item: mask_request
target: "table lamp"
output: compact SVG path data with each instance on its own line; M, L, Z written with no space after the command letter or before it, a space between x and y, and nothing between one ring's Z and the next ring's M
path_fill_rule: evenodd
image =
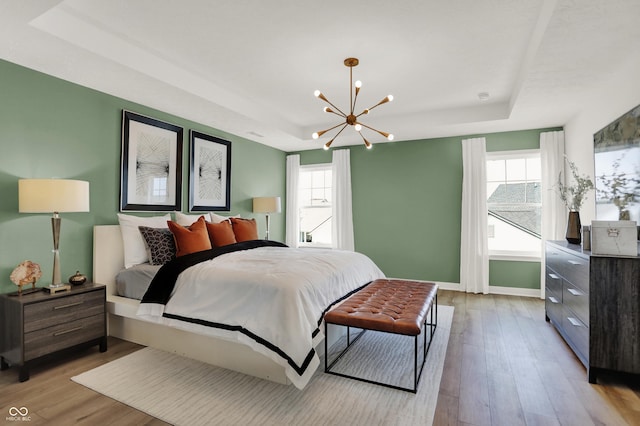
M277 213L281 212L281 197L254 197L253 200L253 213L266 213L266 235L265 239L269 239L270 218L269 213Z
M89 182L76 180L60 179L18 179L19 213L52 213L53 249L54 256L53 267L53 276L50 288L53 289L64 286L61 279L59 252L59 242L61 223L59 213L72 212L89 212Z

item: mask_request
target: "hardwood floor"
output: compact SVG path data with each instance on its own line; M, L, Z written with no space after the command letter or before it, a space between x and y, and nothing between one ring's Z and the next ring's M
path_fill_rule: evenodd
M640 384L618 378L602 376L597 385L587 383L585 369L550 324L544 321L544 303L538 299L490 295L476 295L440 290L438 298L440 304L456 306L435 415L434 425L577 425L640 425ZM0 372L0 419L7 416L10 407L28 407L31 425L165 425L161 421L92 391L69 380L73 376L137 350L139 345L109 337L109 351L101 354L95 346L77 354L63 356L31 369L31 380L19 384L17 370L13 368Z
M434 421L434 425L503 425L507 426L526 425L640 425L640 384L628 378L601 376L596 386L587 382L585 369L550 323L544 321L544 302L540 299L494 295L477 295L448 291L440 291L438 297L439 304L454 306L455 310Z

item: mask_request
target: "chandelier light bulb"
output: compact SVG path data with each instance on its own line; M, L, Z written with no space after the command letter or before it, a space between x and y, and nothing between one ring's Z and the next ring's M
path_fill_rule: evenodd
M358 79L355 83L355 87L357 88L361 88L362 84L363 83L359 80Z
M328 107L324 107L323 110L325 112L332 112L332 110Z
M389 134L387 138L389 141L393 141L394 140L394 136L393 134Z
M389 102L393 101L394 98L393 95L391 95L391 94L387 96Z
M354 129L355 127L355 131L360 132L362 128L362 125L358 123L359 124L355 124Z
M317 97L319 97L321 94L320 90L315 90L314 92L314 96Z
M317 132L315 132L312 134L312 138L314 139L318 139L319 135Z

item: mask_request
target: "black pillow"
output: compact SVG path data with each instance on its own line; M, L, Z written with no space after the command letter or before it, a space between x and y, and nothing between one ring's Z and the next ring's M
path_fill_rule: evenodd
M154 228L143 226L138 226L139 229L145 242L149 259L149 263L152 265L163 265L176 257L176 248L173 235L168 228Z

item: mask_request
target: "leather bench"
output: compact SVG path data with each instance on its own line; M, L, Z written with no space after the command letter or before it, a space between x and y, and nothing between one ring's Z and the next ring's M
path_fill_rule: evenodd
M437 285L429 282L394 279L377 279L349 297L339 305L325 314L325 372L406 391L416 392L426 358L437 324ZM391 333L414 337L414 388L408 388L366 379L332 371L333 367L367 330ZM328 324L347 326L347 346L329 365L328 336ZM420 334L424 333L421 365L418 372L418 347ZM350 337L350 328L363 329L352 341ZM429 339L427 344L427 328L429 328Z

